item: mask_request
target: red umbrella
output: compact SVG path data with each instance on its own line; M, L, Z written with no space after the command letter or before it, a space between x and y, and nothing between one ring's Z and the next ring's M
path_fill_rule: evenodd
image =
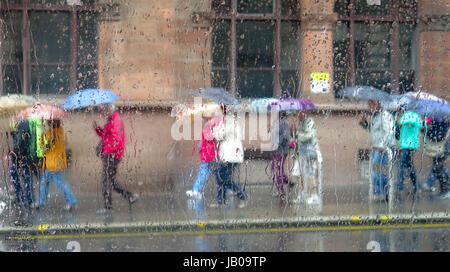
M48 120L61 119L67 117L67 112L66 112L60 108L53 106L42 104L38 102L33 106L25 109L18 113L15 117L17 119L41 119Z

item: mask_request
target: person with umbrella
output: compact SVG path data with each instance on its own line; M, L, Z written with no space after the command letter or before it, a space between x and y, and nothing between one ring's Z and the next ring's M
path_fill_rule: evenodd
M203 127L201 144L200 153L200 160L201 164L194 184L192 190L185 191L188 197L192 197L197 199L201 199L203 195L203 192L209 177L213 172L213 166L217 161L217 143L212 134L214 127L218 125L222 121L215 116L215 112L206 111L202 113L202 115L206 122L205 126ZM194 151L195 149L195 143L194 145Z
M285 185L289 185L289 179L285 172L285 166L287 157L289 153L290 133L290 127L289 123L287 119L287 112L283 110L280 114L278 129L278 135L279 133L278 142L278 148L272 152L272 163L271 167L273 184L276 186L277 190L275 196L279 195L281 198L285 198Z
M116 176L118 165L123 157L125 149L125 131L124 122L118 111L115 111L115 106L112 104L106 104L100 107L102 114L108 119L107 123L103 128L98 126L95 121L93 125L97 134L101 139L101 156L103 165L102 190L104 201L104 209L100 210L99 213L105 213L113 209L112 200L112 190L113 190L120 194L132 204L138 200L138 195L134 194L129 191L116 180Z
M300 203L305 201L309 205L320 205L321 201L319 196L321 183L322 167L322 156L318 141L316 125L312 117L307 115L303 111L299 111L297 115L298 119L298 123L294 129L294 136L290 146L294 148L294 167L291 174L299 179L299 193L297 199L294 200L294 203ZM310 195L306 200L305 198L307 195L304 184L305 180L308 180Z
M13 148L10 152L9 155L11 162L10 174L11 180L15 193L15 198L14 202L17 204L23 204L30 209L33 205L34 199L33 181L32 178L33 162L30 148L32 139L30 127L28 120L17 120L12 122L11 127L11 131Z
M107 123L103 128L99 126L94 122L93 126L97 134L101 139L100 144L97 149L98 153L102 160L103 167L102 180L102 192L104 200L104 208L97 212L103 214L112 210L112 190L118 192L132 204L138 200L139 195L131 193L126 188L116 181L116 177L118 165L122 159L125 149L125 129L123 120L119 113L115 111L115 108L112 102L119 100L119 97L111 91L99 89L86 89L80 90L76 93L66 98L62 106L64 110L72 110L84 108L90 108L96 106L100 106L101 113L108 119Z
M54 182L56 186L63 194L66 201L66 205L63 209L69 211L78 203L70 188L64 180L64 172L67 168L66 139L61 120L56 119L54 120L47 120L50 127L49 131L45 133L45 137L47 144L45 148L45 153L43 167L45 170L40 186L40 191L38 203L35 203L35 209L46 205L51 183Z
M388 199L389 180L390 176L389 174L393 158L393 150L396 144L395 137L395 121L393 115L387 111L383 109L380 101L368 100L369 109L371 114L370 122L365 116L360 120L360 124L362 127L370 132L370 140L372 148L372 163L373 167L372 172L372 183L373 181L372 197L374 201L382 201Z
M424 150L424 154L432 159L432 168L429 174L427 182L423 185L424 189L432 188L435 180L439 180L440 186L440 198L444 199L448 199L450 196L448 189L449 176L447 171L445 165L446 160L450 152L450 131L448 122L439 122L429 118L428 130L426 135L429 143L425 145Z
M242 130L236 116L228 113L228 105L222 104L223 121L213 128L213 135L215 140L219 142L218 155L219 159L218 168L216 174L216 179L218 186L217 203L212 203L212 207L224 204L227 204L227 191L231 190L237 194L237 196L241 201L238 207L244 207L246 202L242 202L248 198L247 194L233 178L233 174L236 166L244 161L244 150L242 142Z
M60 108L35 102L33 106L20 111L13 119L13 123L18 122L16 134L16 137L13 137L14 147L21 149L15 154L21 154L22 158L26 152L26 160L20 159L21 167L18 173L15 166L11 168L11 176L14 180L21 176L26 182L29 177L31 184L33 179L33 173L41 181L41 169L44 165L43 162L45 155L44 147L47 143L43 131L43 124L44 120L60 119L66 116L66 113ZM37 207L38 203L36 202L31 204L31 207ZM21 190L20 187L15 190ZM30 193L34 196L33 192Z
M417 191L420 190L420 184L417 179L414 163L413 157L416 150L420 149L420 136L421 130L425 127L426 132L426 123L425 125L420 115L413 111L407 110L406 111L402 109L403 113L398 122L400 127L399 150L400 154L398 178L397 189L400 193L403 189L406 172L409 172L409 177L413 185L413 193L415 197Z

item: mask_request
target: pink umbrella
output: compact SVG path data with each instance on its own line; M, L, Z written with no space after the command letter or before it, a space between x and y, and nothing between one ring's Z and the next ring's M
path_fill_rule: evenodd
M407 92L409 93L405 93L404 95L412 98L418 100L430 100L440 102L446 104L447 104L447 101L432 94L431 94L424 92Z
M53 106L48 105L44 105L38 102L33 106L25 109L18 113L15 117L15 119L41 119L48 120L61 119L67 117L67 112L66 112L60 108Z

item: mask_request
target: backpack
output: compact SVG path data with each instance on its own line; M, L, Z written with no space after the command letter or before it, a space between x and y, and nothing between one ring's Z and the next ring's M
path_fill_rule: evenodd
M31 144L31 132L28 120L21 120L17 125L13 136L14 144L14 152L19 160L29 162L32 160L31 155L30 157L31 152L30 148Z

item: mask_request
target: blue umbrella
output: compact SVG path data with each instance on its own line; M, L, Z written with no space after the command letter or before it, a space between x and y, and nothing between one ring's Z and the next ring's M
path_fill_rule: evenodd
M114 102L119 100L119 97L111 91L99 89L87 89L79 91L75 94L65 99L62 106L63 110L71 110L78 109L101 104L105 104Z
M337 95L340 97L353 100L362 101L373 100L383 102L387 102L392 101L390 94L386 92L371 86L356 86L352 87L347 87L338 91Z
M450 122L450 105L436 101L430 100L416 100L418 101L413 101L409 103L406 109L417 113L423 117L430 118L437 122Z
M406 106L414 100L414 99L408 96L392 94L391 97L392 100L390 101L381 101L381 103L384 109L394 111L402 107Z

